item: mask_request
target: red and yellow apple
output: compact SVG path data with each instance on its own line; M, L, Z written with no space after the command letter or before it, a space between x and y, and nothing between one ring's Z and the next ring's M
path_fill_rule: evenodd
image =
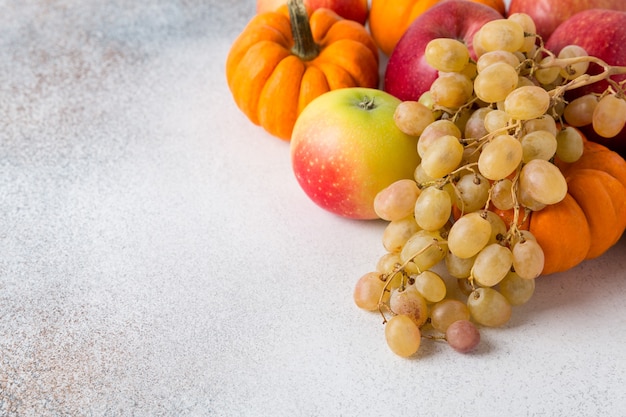
M544 41L548 40L554 30L563 22L578 12L589 9L608 9L626 11L626 0L511 0L510 2L508 14L519 13L525 13L531 16L535 22L538 34L542 37Z
M312 10L323 8L331 9L340 16L346 19L353 20L365 26L368 17L369 9L368 0L304 0L304 4ZM287 3L287 0L257 0L256 7L257 13L270 11L274 11L281 6Z
M550 37L546 43L546 49L558 54L563 47L572 44L580 45L589 55L599 58L612 66L626 66L626 12L604 9L588 9L574 15L559 25ZM588 138L597 142L601 143L622 155L626 156L626 128L613 138L602 138L594 132L591 126L581 128ZM588 93L602 93L609 86L606 80L572 90L565 97L570 100ZM601 72L601 67L595 64L591 64L588 70L588 74L597 74ZM626 75L616 75L611 78L617 82L626 81Z
M413 177L414 171L420 161L416 150L417 138L403 134L394 123L394 112L400 100L381 90L355 87L333 90L320 96L307 105L297 119L290 143L290 149L293 172L299 184L309 198L319 206L340 216L356 219L377 219L373 204L376 194L395 181Z
M504 17L491 7L476 2L464 0L448 0L437 4L419 16L411 25L399 41L390 56L385 71L383 89L402 100L418 100L423 93L429 90L431 85L438 76L438 72L425 61L424 53L427 45L432 39L441 38L452 38L464 42L468 47L473 58L476 58L472 46L474 35L486 22Z

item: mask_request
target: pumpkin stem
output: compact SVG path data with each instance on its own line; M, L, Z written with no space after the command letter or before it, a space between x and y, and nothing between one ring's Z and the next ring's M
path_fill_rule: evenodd
M315 42L310 25L307 10L302 0L289 0L287 4L290 18L292 35L294 40L294 45L291 52L303 60L311 60L318 56L320 48Z

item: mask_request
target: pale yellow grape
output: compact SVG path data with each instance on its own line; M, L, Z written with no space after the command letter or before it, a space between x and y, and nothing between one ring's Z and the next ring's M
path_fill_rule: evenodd
M514 13L507 16L507 19L517 22L523 29L525 36L523 45L517 50L523 52L530 52L534 50L536 42L536 34L537 32L535 23L533 18L529 15L525 13Z
M517 231L510 239L510 247L514 247L517 243L522 242L526 240L531 240L536 241L536 237L528 230L517 230Z
M423 229L431 231L435 231L440 229L449 221L452 208L452 201L447 191L433 186L423 189L414 206L414 217L417 224Z
M531 119L524 121L523 126L522 133L527 134L539 130L544 130L549 132L553 135L556 136L558 132L557 124L553 117L547 114L545 114L537 118Z
M506 234L508 230L507 226L503 219L499 215L494 212L490 210L482 211L491 225L491 236L487 244L497 243L501 241Z
M514 245L512 250L513 258L513 266L515 271L521 278L528 279L534 279L540 275L544 267L545 257L543 250L537 241L528 239L520 242Z
M505 178L494 183L492 187L492 192L491 201L496 208L502 210L508 210L513 208L515 204L514 194L512 190L513 188L513 184L511 180L507 178Z
M518 80L517 88L524 86L529 86L536 85L535 82L526 76L520 76L519 75Z
M481 32L482 31L478 30L474 33L472 40L472 47L476 56L478 58L487 52L483 45L483 41L481 36Z
M505 178L517 169L522 160L523 154L523 149L519 140L512 136L507 134L494 137L483 149L478 161L478 167L481 174L489 180L499 180Z
M480 212L471 212L460 217L451 227L448 236L448 249L455 255L460 258L471 258L486 246L491 236L491 224Z
M465 104L472 97L473 89L473 83L466 75L459 73L452 72L450 73L441 73L437 79L430 85L430 92L433 100L436 105L447 108L456 109Z
M359 308L370 311L378 310L380 297L385 287L385 282L382 278L382 274L378 272L368 272L361 277L357 282L354 289L353 296L354 302Z
M568 189L566 180L561 172L555 165L548 161L537 159L530 161L521 168L519 179L519 189L529 196L533 200L541 204L549 205L557 203L564 199Z
M427 302L434 303L441 301L445 298L447 291L445 283L441 276L435 272L430 270L428 270L412 277L414 281L413 285L424 298Z
M453 252L448 251L445 258L445 263L446 269L451 276L459 279L466 278L470 276L471 271L475 258L475 256L468 258L460 258L452 253Z
M489 193L491 186L488 180L483 175L471 173L460 176L461 177L455 185L457 193L456 206L463 212L472 212L484 208L489 197Z
M516 194L517 200L521 207L525 208L532 211L537 211L541 210L546 207L547 204L541 203L536 200L529 194L529 189L517 186L516 189Z
M448 249L447 244L440 233L423 230L420 230L410 237L403 247L400 253L400 258L403 264L411 260L420 272L430 269L444 259Z
M392 352L401 357L410 357L418 351L421 343L421 333L419 328L407 315L397 315L388 320L385 326L385 338L388 346Z
M526 120L538 118L545 114L550 105L550 96L548 92L541 87L535 86L523 86L512 91L506 98L504 102L505 110L512 119L522 120Z
M584 141L582 136L578 130L571 126L567 126L558 133L556 137L557 143L556 155L562 162L572 163L578 160L582 155L584 151Z
M498 50L485 53L479 57L476 63L476 68L479 73L489 66L495 63L502 62L509 65L513 68L517 68L520 63L519 59L516 55L511 52L506 51L502 50Z
M599 100L592 115L592 125L595 132L599 135L606 138L611 138L617 135L624 127L626 123L626 100L619 98L614 95L606 95Z
M414 216L408 216L402 219L392 221L388 223L383 232L382 241L384 248L389 252L399 252L410 237L420 230L420 228L413 217Z
M484 68L476 77L474 81L474 91L477 97L486 103L495 103L504 100L517 86L519 77L516 69L503 62L496 62Z
M509 115L505 111L497 109L493 109L484 116L484 122L485 128L490 134L501 130L501 134L505 134L506 127L508 126L510 119Z
M420 186L424 186L424 185L432 182L436 180L425 173L421 164L422 163L418 164L415 170L414 171L414 179Z
M460 73L466 76L470 79L474 79L477 74L477 66L475 62L471 61L469 61L465 67L460 71Z
M401 264L400 259L399 252L387 252L379 258L376 264L376 271L383 273L389 273L395 270L397 266Z
M535 289L535 279L527 279L521 278L515 271L511 271L499 282L499 291L509 302L513 306L517 306L525 304L531 299Z
M480 107L472 112L465 125L465 128L463 134L465 138L470 138L479 139L485 136L489 133L486 128L484 120L487 114L493 110L487 107Z
M586 73L589 66L589 61L583 61L568 65L560 70L560 74L563 78L570 80L574 79ZM578 45L567 45L561 49L561 50L558 54L558 58L566 59L571 58L584 57L589 55L585 50L585 49Z
M406 217L413 212L414 205L420 193L420 189L415 181L410 179L401 179L392 183L379 192L375 197L373 205L376 214L381 218L388 221L398 220Z
M491 51L502 50L513 52L520 50L524 45L524 28L517 22L513 20L501 19L497 19L485 23L480 30L480 41L481 45L487 52Z
M554 155L557 149L557 139L552 133L546 130L536 130L526 134L519 140L522 146L523 154L522 161L526 163L533 159L537 159L550 160Z
M389 306L395 314L408 316L419 328L428 320L428 308L426 300L414 285L409 285L392 290L389 301Z
M455 39L449 38L437 38L428 42L425 49L424 56L427 63L438 71L453 72L461 72L469 61L470 55L467 46L463 43Z
M406 134L413 136L420 136L425 128L427 126L435 120L435 116L432 110L427 107L423 104L417 101L402 101L396 108L394 114L394 120L397 127Z
M441 178L449 174L457 168L462 160L464 148L457 137L450 135L446 135L438 138L434 141L430 145L422 158L421 165L425 173L429 176L435 178Z
M473 266L471 274L476 282L481 286L490 287L494 286L502 280L510 270L513 263L513 255L510 249L497 243L493 243L488 245L478 253Z
M512 311L511 305L505 297L496 290L490 287L482 287L474 290L468 297L467 303L472 319L479 324L490 327L498 327L507 323L511 317Z
M418 154L422 158L426 151L434 141L443 136L450 135L460 139L462 136L461 130L456 126L454 122L448 119L439 119L427 126L419 137L417 148Z
M539 67L534 73L535 77L539 83L545 85L549 85L555 82L559 78L560 74L560 67L552 65L553 57L544 57L539 62Z
M598 97L594 94L587 94L573 100L566 105L563 115L566 121L570 126L579 127L588 125L592 123L594 111L598 103Z
M448 298L434 304L430 312L431 322L434 329L440 332L444 333L451 324L459 320L470 320L470 313L466 304L459 300Z

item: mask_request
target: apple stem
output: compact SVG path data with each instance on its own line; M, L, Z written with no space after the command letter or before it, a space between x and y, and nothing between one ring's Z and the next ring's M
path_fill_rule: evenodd
M366 96L359 104L360 107L365 110L371 110L375 108L376 107L374 98L372 97L368 97Z
M288 8L291 26L292 35L294 40L294 45L291 52L304 61L311 60L318 56L320 48L315 42L310 25L307 10L302 0L288 0Z

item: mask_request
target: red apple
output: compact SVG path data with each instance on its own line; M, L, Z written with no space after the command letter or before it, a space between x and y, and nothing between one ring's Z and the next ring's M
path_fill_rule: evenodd
M369 9L368 0L304 0L304 4L312 10L323 8L331 9L340 16L346 19L353 20L365 26L368 17ZM279 7L287 3L287 0L257 0L256 8L258 13L275 10Z
M545 40L549 38L558 25L577 13L581 11L594 8L626 11L626 0L511 0L510 3L508 14L519 13L525 13L531 16L535 22L538 34Z
M575 44L583 47L590 56L594 56L613 66L626 66L626 12L612 10L588 9L574 15L557 27L546 43L546 49L558 54L562 48L570 44ZM603 138L595 134L590 125L581 129L590 139L599 142L626 156L626 129L613 138ZM608 82L602 81L591 85L572 90L565 96L568 100L591 92L602 93L608 86ZM593 64L589 67L588 74L598 74L601 70L600 66ZM626 79L626 75L616 75L611 78L618 82Z
M463 0L448 0L439 3L422 14L412 23L393 50L386 67L383 89L402 100L417 100L425 92L429 90L432 83L438 76L438 72L427 63L424 57L425 48L429 41L436 38L452 38L462 41L469 47L472 58L476 58L472 46L473 36L486 22L504 17L499 12L488 6L476 2Z
M306 194L319 206L340 216L356 219L378 219L373 207L374 198L383 188L400 179L411 178L419 162L417 151L417 138L401 133L394 121L394 112L400 100L381 90L355 87L333 90L318 97L307 105L297 119L290 143L292 165L296 179Z

